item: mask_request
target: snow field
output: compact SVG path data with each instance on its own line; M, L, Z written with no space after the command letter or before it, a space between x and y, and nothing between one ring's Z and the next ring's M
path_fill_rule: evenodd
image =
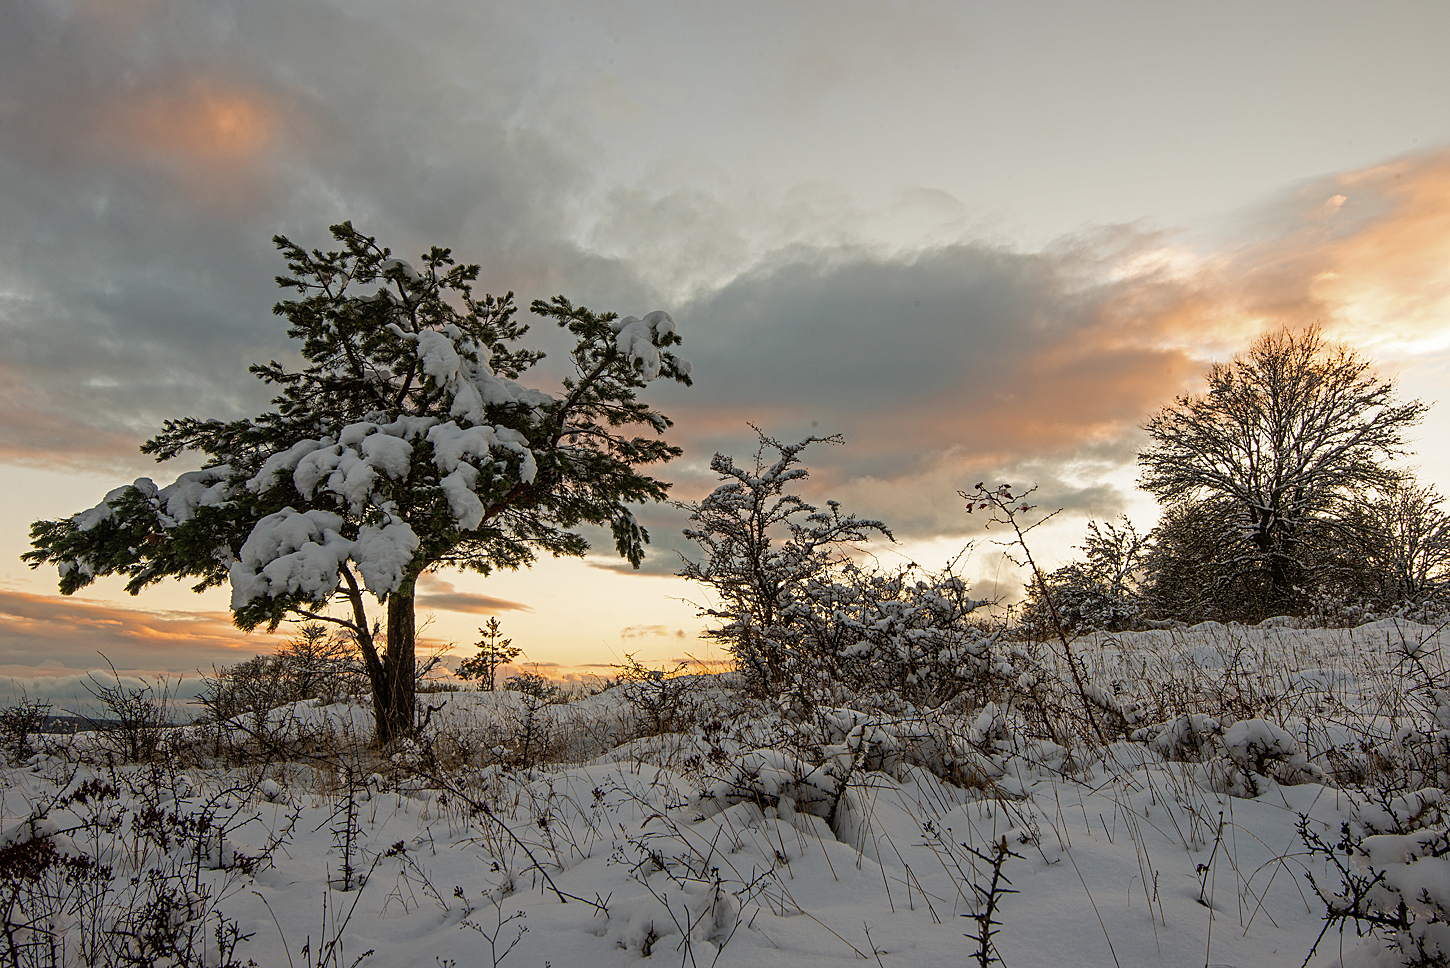
M391 965L692 965L974 964L994 848L1006 846L991 952L1005 965L1301 965L1324 928L1324 905L1304 876L1332 891L1341 885L1331 861L1306 847L1299 824L1334 842L1346 822L1369 836L1354 863L1387 869L1381 900L1450 897L1449 862L1433 854L1446 829L1437 812L1444 779L1442 695L1419 687L1406 662L1438 671L1441 631L1386 622L1353 630L1205 627L1078 640L1098 716L1116 715L1121 739L1099 744L1081 716L1058 726L1065 746L1036 735L1011 697L939 710L830 707L803 721L701 676L678 732L639 735L648 714L617 688L561 706L509 693L433 694L429 736L383 756L365 746L371 712L360 705L301 703L272 713L266 745L240 730L178 729L164 763L109 764L86 735L0 773L0 895L9 925L39 914L14 936L30 958L36 941L62 937L62 964L123 963L101 937L147 913L148 883L174 898L164 916L175 951L148 953L137 939L128 955L138 964ZM1356 940L1352 927L1327 934L1310 964L1392 964L1381 940ZM28 887L17 866L21 850L109 866L110 879L68 873L56 860ZM1406 789L1375 800L1376 781L1395 776ZM1414 816L1421 829L1396 834Z

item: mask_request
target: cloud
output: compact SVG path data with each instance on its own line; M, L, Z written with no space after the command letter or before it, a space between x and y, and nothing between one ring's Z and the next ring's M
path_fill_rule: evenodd
M202 612L148 612L78 599L0 589L0 668L33 668L43 660L58 671L96 668L101 653L119 669L180 673L233 664L274 648L279 638L259 633L248 635L233 628L228 613Z
M847 445L815 444L803 456L813 475L801 489L809 496L856 497L849 509L884 520L910 536L964 529L955 490L981 477L993 477L1029 459L1065 460L1087 453L1131 454L1137 425L1151 410L1180 390L1200 366L1176 317L1144 315L1141 308L1155 301L1199 328L1190 287L1152 267L1122 279L1103 281L1100 266L1110 255L1121 260L1160 242L1147 234L1119 233L1066 243L1057 251L1026 254L984 244L963 243L902 255L850 250L785 253L779 262L762 266L681 308L677 314L698 379L694 391L669 390L664 410L675 417L689 456L677 489L682 497L701 497L715 482L703 463L717 449L747 462L756 448L747 420L785 442L840 432Z
M673 629L666 625L636 625L621 629L619 634L621 639L631 639L651 637L670 637L682 639L687 637L685 630L677 628Z
M433 574L426 574L420 578L414 604L417 608L470 614L491 615L504 611L532 611L530 607L520 603L488 596L456 591L451 583Z
M1368 352L1405 355L1450 344L1450 152L1436 150L1302 185L1241 218L1234 242L1205 248L1202 241L1122 226L1064 239L1039 253L969 241L912 252L884 252L861 246L788 247L676 311L698 382L692 391L667 388L662 395L688 456L672 471L677 499L696 500L715 485L706 460L716 450L746 462L756 448L747 420L784 441L841 432L847 446L814 445L803 457L813 474L799 489L812 500L833 497L864 516L881 517L905 538L973 534L955 491L979 479L1039 484L1042 503L1108 518L1124 508L1145 418L1180 393L1194 390L1209 361L1227 359L1265 330L1317 323ZM643 513L662 550L645 564L652 575L678 570L674 550L694 552L676 536L685 516L668 508Z
M0 398L0 460L140 471L147 463L134 449L166 419L190 414L227 419L259 411L271 395L246 366L290 354L283 322L268 311L279 296L273 278L282 267L269 240L279 232L309 246L327 243L326 225L349 218L405 255L439 243L487 266L481 287L549 296L566 277L592 302L639 292L631 273L616 260L586 255L565 238L569 200L587 180L587 144L559 145L528 127L527 102L541 81L533 60L536 43L508 8L442 1L397 18L388 11L346 10L318 0L260 0L226 11L201 3L51 4L22 0L0 6L0 217L8 230L0 248L0 333L9 367L24 377Z
M1450 161L1450 147L1405 155L1371 167L1306 182L1250 211L1245 218L1255 236L1211 260L1205 272L1230 311L1262 324L1300 327L1319 322L1331 334L1376 353L1409 356L1450 347Z

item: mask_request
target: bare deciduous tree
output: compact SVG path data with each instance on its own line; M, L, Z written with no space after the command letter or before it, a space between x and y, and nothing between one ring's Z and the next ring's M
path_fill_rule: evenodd
M1370 364L1342 346L1326 346L1317 327L1296 335L1286 330L1260 337L1244 355L1209 370L1205 394L1184 396L1162 409L1144 426L1152 442L1140 456L1141 484L1172 509L1208 498L1225 498L1241 516L1239 524L1263 561L1268 580L1270 607L1283 607L1296 582L1299 528L1304 521L1321 515L1339 497L1362 488L1391 485L1395 476L1383 461L1404 452L1403 431L1420 420L1428 406L1420 401L1397 402L1394 383L1370 372Z
M1422 601L1450 571L1450 518L1442 508L1444 499L1433 486L1421 485L1410 479L1404 479L1364 500L1354 502L1346 508L1339 524L1352 565L1379 586L1370 590L1387 605Z

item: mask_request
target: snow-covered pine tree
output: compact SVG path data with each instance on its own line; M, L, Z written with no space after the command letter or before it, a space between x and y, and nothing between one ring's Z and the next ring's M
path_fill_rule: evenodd
M289 268L278 284L298 294L277 304L306 362L298 369L273 361L250 370L280 390L269 411L249 420L173 420L141 449L161 462L189 451L204 454L203 467L160 488L147 477L111 491L98 506L64 519L34 523L28 564L58 566L61 592L69 595L103 575L123 575L132 594L166 577L194 579L198 591L230 581L235 623L246 631L297 617L333 622L350 630L363 654L374 702L377 741L384 746L413 728L415 644L414 593L417 578L430 568L457 567L481 572L526 566L540 549L556 555L583 555L589 544L575 529L584 523L611 527L619 554L638 566L647 537L629 506L666 497L668 484L638 470L681 453L659 437L672 422L637 399L636 391L662 376L689 385L689 365L668 349L680 342L669 314L654 311L642 319L594 313L559 296L531 307L573 334L573 374L552 394L515 382L544 355L521 344L528 327L516 319L511 295L474 297L478 266L455 264L448 249L433 247L416 269L346 223L331 228L339 250L310 252L279 235L274 240ZM386 606L386 647L378 651L367 595ZM641 424L649 436L626 435Z

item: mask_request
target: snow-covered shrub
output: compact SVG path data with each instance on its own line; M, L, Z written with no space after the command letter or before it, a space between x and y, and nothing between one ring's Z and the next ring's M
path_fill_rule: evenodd
M1225 729L1221 738L1224 757L1233 768L1215 775L1224 776L1226 791L1238 795L1256 796L1263 792L1263 786L1257 778L1268 777L1285 784L1301 783L1314 779L1322 779L1323 771L1310 764L1299 741L1282 727L1263 719L1251 719L1237 722Z
M1223 730L1218 720L1204 713L1192 713L1182 715L1167 722L1135 730L1131 737L1136 741L1144 742L1167 760L1196 762L1213 749L1215 738L1223 736Z
M1272 765L1302 766L1306 761L1299 742L1290 733L1268 720L1252 719L1235 723L1223 732L1223 741L1227 756L1240 766L1255 773L1267 774Z
M634 714L636 729L641 735L656 735L680 730L695 720L701 693L707 682L707 677L686 673L688 663L680 662L672 669L651 669L636 660L632 654L626 653L624 662L615 666L624 697Z
M541 702L553 702L559 698L560 687L541 674L528 671L522 671L506 679L504 690Z
M753 803L762 809L780 810L784 802L790 809L827 819L837 809L850 773L850 763L841 764L835 756L815 766L780 748L764 747L743 753L729 772L706 787L701 796L701 804L709 813L743 802Z
M504 681L504 690L519 695L519 719L512 729L514 740L512 748L504 751L505 760L517 766L530 767L548 756L556 738L554 721L543 714L544 710L561 701L559 686L540 674L522 671Z
M723 623L705 634L721 642L736 657L753 690L769 696L788 688L794 677L819 675L819 656L835 651L830 637L822 638L820 628L812 639L802 620L809 614L820 599L827 575L848 562L847 550L875 533L892 538L885 523L842 514L839 503L830 501L825 511L786 491L787 487L808 477L808 470L800 464L800 453L813 442L841 443L841 437L809 437L796 444L783 444L758 430L759 444L752 467L737 467L732 457L716 453L710 465L723 482L701 502L685 505L692 523L683 533L703 551L702 561L686 561L679 575L709 586L720 603L701 612Z
M241 968L236 949L249 937L221 909L290 835L290 824L283 825L262 850L244 854L233 846L230 833L255 818L246 807L248 791L231 786L204 796L184 774L149 769L131 773L113 772L112 779L64 777L56 794L47 801L33 803L31 813L0 828L0 937L5 938L6 965Z
M1134 730L1130 738L1147 746L1168 760L1203 764L1198 772L1201 779L1212 790L1236 796L1255 797L1265 792L1265 777L1287 785L1323 780L1324 770L1310 762L1299 740L1277 724L1261 718L1241 720L1224 728L1219 719L1204 713L1188 713L1167 721Z
M1443 792L1430 788L1396 796L1384 795L1375 800L1352 799L1349 819L1342 824L1338 841L1327 840L1307 817L1300 816L1299 835L1311 853L1327 860L1341 879L1338 889L1319 883L1310 871L1305 875L1325 906L1326 929L1353 921L1357 933L1370 935L1365 945L1391 958L1399 968L1443 968L1450 963L1450 828L1446 824Z
M739 923L740 903L736 896L723 888L717 875L708 879L681 878L674 880L674 892L650 890L648 894L612 904L596 913L591 930L617 947L643 957L652 956L661 942L685 951L684 961L690 961L691 942L708 943L718 952L728 941Z
M929 573L912 564L893 572L868 571L848 562L831 573L808 582L803 598L794 605L794 615L806 631L803 638L819 652L819 665L854 692L873 695L909 705L933 708L972 686L1011 676L1012 667L999 651L999 632L972 621L971 614L986 602L970 598L965 581L948 568L939 573Z
M850 697L871 696L879 706L935 706L990 678L1011 676L1013 668L997 652L997 634L976 621L972 613L986 602L971 598L966 582L949 566L935 574L912 564L896 570L866 569L852 560L847 551L873 533L892 537L885 523L848 516L833 500L822 510L785 490L808 474L798 455L811 443L839 438L811 438L790 446L761 434L753 469L738 468L730 457L717 454L711 465L724 481L706 500L688 506L693 524L685 533L705 552L701 562L687 561L680 575L709 585L720 603L701 612L723 623L706 634L723 641L738 661L750 685L762 695L788 695L804 710Z
M344 696L366 692L368 682L359 653L350 635L344 631L330 631L318 622L299 625L294 635L274 654L256 656L249 660L216 671L203 679L204 690L197 700L205 707L208 718L218 725L245 715L255 736L267 734L270 711L292 703L315 700L324 704L335 702Z
M1143 602L1139 588L1142 575L1142 558L1148 542L1125 516L1120 525L1090 521L1084 542L1078 549L1084 553L1083 560L1073 562L1051 573L1040 583L1035 580L1029 583L1020 621L1023 631L1036 639L1056 635L1053 616L1063 632L1070 635L1096 630L1116 632L1137 627L1143 617Z

